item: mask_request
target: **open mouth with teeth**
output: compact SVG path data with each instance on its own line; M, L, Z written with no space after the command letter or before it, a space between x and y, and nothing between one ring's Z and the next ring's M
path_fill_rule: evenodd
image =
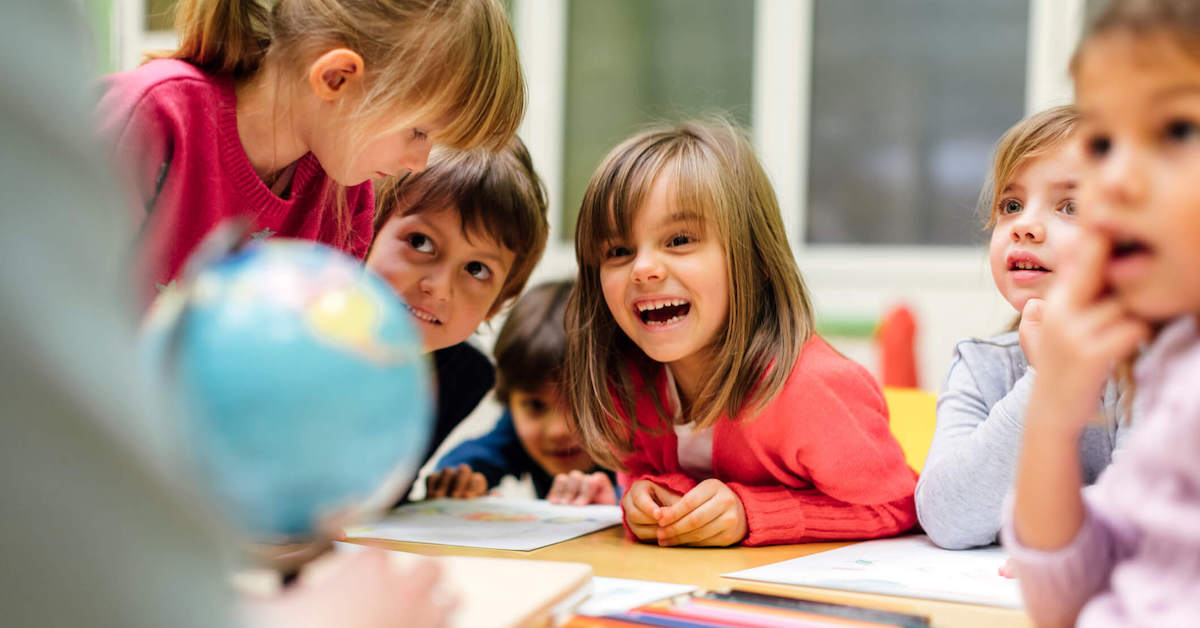
M1028 261L1014 261L1010 266L1009 271L1026 271L1049 272L1049 269L1041 266L1034 262Z
M441 325L443 323L438 319L423 311L415 309L405 304L404 305L405 309L415 318L426 323L437 325Z
M649 301L637 304L636 309L643 323L651 327L666 325L685 319L690 310L690 302L683 299L668 299L659 301Z

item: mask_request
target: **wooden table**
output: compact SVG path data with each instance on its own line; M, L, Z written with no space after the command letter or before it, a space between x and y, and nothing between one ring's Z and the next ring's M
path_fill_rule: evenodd
M759 547L701 548L665 548L633 542L625 538L623 527L615 527L529 552L497 550L398 542L378 539L354 538L349 542L427 555L453 555L578 562L590 564L596 576L619 577L694 585L706 589L736 588L830 602L853 604L929 616L934 626L983 628L994 627L1028 628L1033 625L1022 611L966 604L747 581L722 578L720 574L778 562L843 546L849 543L821 543Z

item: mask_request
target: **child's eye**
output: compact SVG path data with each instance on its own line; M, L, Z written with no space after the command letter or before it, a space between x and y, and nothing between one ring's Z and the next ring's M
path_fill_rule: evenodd
M465 268L466 272L475 278L484 281L492 277L492 271L486 264L477 261L467 262Z
M1197 133L1197 125L1187 120L1175 120L1168 123L1164 132L1166 139L1173 142L1184 142L1193 139Z
M1021 202L1015 199L1006 199L1001 201L999 208L1000 214L1009 215L1019 213L1023 208Z
M609 248L605 253L605 258L611 259L629 256L633 253L628 247L617 245Z
M416 250L423 253L434 253L433 242L427 235L419 233L413 233L405 237L411 247Z
M1068 199L1062 203L1059 207L1059 211L1065 215L1069 216L1073 216L1076 214L1077 210L1075 201L1072 199Z
M1111 140L1108 136L1102 135L1096 135L1088 139L1085 145L1087 154L1094 158L1103 158L1111 151Z
M525 399L522 404L529 413L533 415L540 415L546 412L549 406L543 401L539 399Z
M413 128L412 132L412 136L414 140L419 141L425 140L428 136L427 132L417 128Z
M684 234L679 234L672 237L669 242L669 246L676 247L687 245L696 241L694 237Z

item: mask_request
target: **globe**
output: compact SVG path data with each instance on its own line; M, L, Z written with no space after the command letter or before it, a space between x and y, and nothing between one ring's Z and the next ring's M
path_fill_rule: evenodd
M202 479L235 521L259 541L287 542L312 538L329 518L352 519L375 506L395 503L389 488L407 484L419 466L432 428L430 374L421 344L398 297L387 284L355 260L323 245L308 241L276 239L253 244L203 263L189 262L188 277L162 291L143 326L147 354L180 405L181 435Z

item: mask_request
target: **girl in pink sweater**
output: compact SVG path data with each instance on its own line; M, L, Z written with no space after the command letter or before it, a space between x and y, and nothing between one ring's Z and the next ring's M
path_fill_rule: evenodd
M566 388L583 440L595 459L621 469L622 506L628 531L641 541L663 545L728 546L876 537L901 533L916 524L913 494L916 478L890 432L886 407L879 387L866 370L836 352L814 333L810 300L790 250L773 191L746 138L728 123L691 123L644 132L615 147L594 175L585 194L575 237L580 277L567 309L568 348Z
M1073 264L1045 299L1036 354L1037 374L1028 409L1014 507L1004 534L1032 618L1040 625L1121 626L1193 626L1200 617L1200 394L1200 186L1200 5L1193 0L1115 0L1097 20L1078 51L1072 67L1082 120L1078 135L1084 160L1078 199L1084 231ZM1134 414L1138 421L1124 449L1094 487L1081 492L1078 435L1098 413L1097 397L1114 367L1131 359L1141 343L1153 339L1134 364Z
M175 20L181 46L134 70L108 76L98 110L100 129L134 197L144 301L153 297L155 284L169 283L193 249L219 221L236 216L249 220L259 237L274 235L318 240L363 258L371 240L374 205L370 179L422 170L434 142L457 148L502 147L514 134L524 111L524 88L514 40L502 7L496 0L395 0L282 0L275 2L208 0L180 1Z

